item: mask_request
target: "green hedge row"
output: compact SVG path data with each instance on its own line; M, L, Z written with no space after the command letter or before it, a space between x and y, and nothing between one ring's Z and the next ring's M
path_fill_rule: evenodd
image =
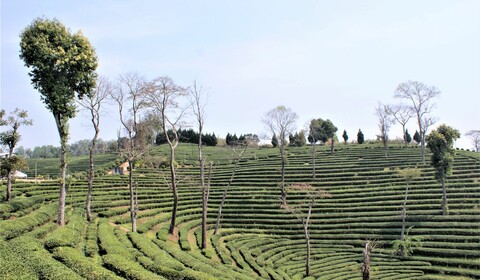
M37 210L30 213L14 220L4 220L0 221L0 238L10 239L28 231L30 231L36 227L45 223L51 219L56 213L58 209L58 205L52 204L45 204Z
M49 249L62 246L76 247L80 242L84 232L85 228L85 218L78 212L71 214L68 218L67 224L63 227L59 227L49 234L47 236L44 243L46 248Z

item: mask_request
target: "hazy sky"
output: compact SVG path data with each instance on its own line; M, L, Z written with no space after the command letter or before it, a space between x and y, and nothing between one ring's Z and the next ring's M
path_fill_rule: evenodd
M360 127L367 138L372 140L378 132L374 109L378 102L397 103L392 94L400 82L415 80L438 87L442 92L433 113L440 121L457 128L463 134L468 130L480 128L480 0L451 0L333 1L137 1L47 1L1 0L1 108L11 111L16 107L26 109L34 120L34 126L20 129L23 136L20 145L27 147L47 144L60 145L53 117L40 100L40 94L31 86L28 70L19 58L19 33L37 17L57 18L74 32L81 29L96 49L99 60L98 73L114 79L121 73L136 72L148 78L169 75L180 85L189 86L195 81L210 90L207 109L206 130L224 138L227 132L264 134L265 130L261 120L265 112L281 104L289 107L299 115L298 128L303 128L310 118L330 118L339 129L338 136L346 129L351 139L355 139ZM92 137L88 117L80 113L71 123L71 142ZM104 118L101 134L102 139L114 139L120 126L117 120L117 112L112 108ZM456 146L471 148L470 141L463 136ZM401 136L401 127L397 125L391 129L391 137ZM407 126L412 135L417 127L412 120Z

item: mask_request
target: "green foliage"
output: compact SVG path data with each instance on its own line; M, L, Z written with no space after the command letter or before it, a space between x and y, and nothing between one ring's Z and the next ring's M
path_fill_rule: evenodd
M73 214L69 219L67 225L64 227L59 227L50 234L47 237L45 241L45 246L48 250L56 247L65 246L76 247L80 242L81 237L83 233L85 225L85 221L83 217L79 214Z
M301 132L296 132L294 135L290 134L289 137L289 146L300 147L302 147L306 145L306 141L305 134L304 130L299 131Z
M441 124L437 129L432 131L426 138L427 146L432 153L431 159L431 163L435 170L435 178L441 182L444 181L446 176L450 175L453 163L453 158L455 154L455 149L453 148L453 144L456 139L460 137L459 131L444 124Z
M410 227L409 227L404 237L404 240L395 240L391 242L394 253L403 256L408 256L412 254L414 250L422 247L423 246L422 242L423 238L419 236L412 236L410 235L410 231L413 227L414 226Z
M36 272L32 268L32 267L25 263L24 259L17 253L15 251L8 242L0 240L0 279L8 280L23 279L38 279Z
M116 275L111 271L94 262L91 259L83 257L82 252L70 247L58 247L53 250L53 257L61 262L77 273L81 276L87 279L96 280L107 280L123 279Z
M33 86L42 94L42 100L46 106L54 115L57 121L63 122L74 117L76 112L75 99L76 93L80 99L86 94L90 93L95 86L96 76L95 71L98 65L94 49L86 37L80 32L73 34L59 21L41 18L37 18L21 33L20 52L20 57L29 68Z
M23 158L13 155L12 157L6 158L1 158L0 161L0 172L2 177L6 177L8 173L12 173L17 170L24 170L28 169L28 165L27 161Z
M4 238L9 239L31 230L37 226L42 224L50 220L52 216L56 214L56 210L57 208L55 204L49 204L43 206L39 209L27 215L21 217L14 220L4 220L0 221L0 238Z
M404 139L405 137L404 141L408 144L410 144L412 140L412 138L408 131L408 129L406 129L405 132Z
M414 141L418 143L417 144L421 142L421 136L417 130L416 130L414 135L413 138Z
M346 144L349 138L347 133L345 129L342 135L343 140L344 138L344 143Z
M359 144L363 144L364 142L364 135L362 131L361 130L360 128L357 134L357 143Z
M279 141L276 135L277 134L273 134L271 141L271 143L274 148L278 146L279 145Z
M55 280L67 280L84 279L59 261L52 258L51 254L45 249L39 241L32 237L22 236L11 241L11 247L23 258L25 263L34 270L37 274L38 279Z
M309 132L308 141L311 143L315 143L318 141L325 143L330 139L333 141L335 134L338 129L334 125L329 119L325 120L324 120L320 118L319 119L315 119L311 120L311 122L309 126Z

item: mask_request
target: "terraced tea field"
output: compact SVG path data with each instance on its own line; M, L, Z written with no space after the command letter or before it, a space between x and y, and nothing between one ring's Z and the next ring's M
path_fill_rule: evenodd
M92 208L99 217L89 224L84 217L86 182L77 182L67 192L68 224L62 229L55 225L58 191L57 183L52 181L35 184L17 182L14 186L15 198L11 204L0 203L0 279L288 279L304 279L306 250L302 226L294 216L279 207L279 175L280 161L277 149L249 149L237 168L234 179L228 189L219 234L212 235L218 208L235 165L227 148L205 148L207 159L214 161L208 215L209 230L208 249L200 250L201 216L201 195L197 180L196 151L194 146L185 145L178 148L180 202L175 235L166 234L170 219L171 192L167 184L168 169L136 169L139 204L138 233L130 233L127 178L119 176L103 176L96 178ZM330 192L331 198L323 198L314 209L310 229L312 253L311 279L361 279L362 250L367 239L378 243L372 252L372 279L480 279L480 162L478 153L457 152L453 173L447 180L449 215L443 216L441 212L442 187L433 179L433 170L427 165L420 165L420 148L397 146L390 147L388 159L383 157L383 148L375 145L339 145L333 157L323 148L317 149L316 180L312 179L311 151L308 147L288 149L287 184L309 184ZM403 257L393 253L391 241L399 239L402 221L400 214L404 196L405 180L398 175L398 168L419 167L423 173L410 184L406 227L411 227L409 237L421 237L422 245L414 250L412 255ZM293 203L303 200L302 196L287 194L287 200ZM156 152L160 156L167 150L161 146Z

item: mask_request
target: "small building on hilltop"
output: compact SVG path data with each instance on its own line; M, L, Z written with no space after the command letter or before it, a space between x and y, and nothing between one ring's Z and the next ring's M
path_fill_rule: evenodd
M118 166L113 168L109 173L109 174L128 175L129 173L129 164L127 160L126 162L125 162Z

